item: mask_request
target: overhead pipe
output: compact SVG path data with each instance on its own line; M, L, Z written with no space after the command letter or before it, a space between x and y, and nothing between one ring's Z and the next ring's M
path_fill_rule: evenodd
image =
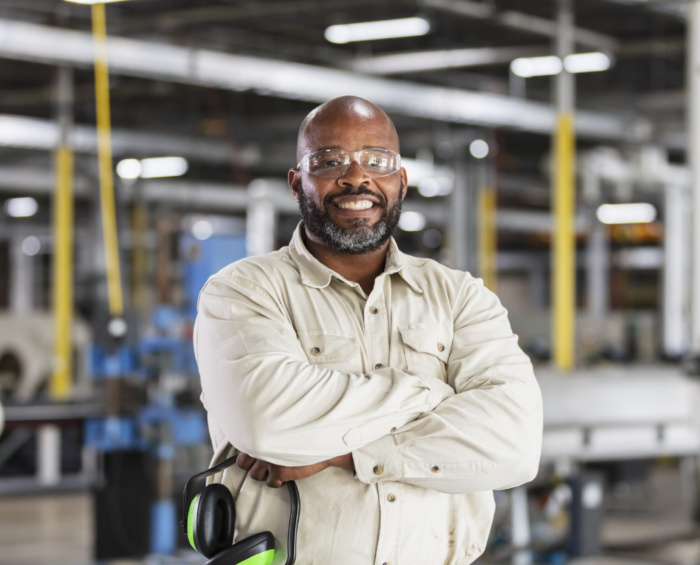
M519 129L549 135L555 123L555 113L549 105L506 96L369 76L347 71L296 63L189 48L149 41L110 37L108 52L110 72L140 77L240 91L249 89L265 95L316 102L322 102L338 96L352 94L368 98L390 112L440 121ZM89 34L84 32L0 19L0 57L32 60L52 64L90 65L94 48ZM634 142L634 124L613 113L586 111L577 112L577 127L579 135L590 138Z

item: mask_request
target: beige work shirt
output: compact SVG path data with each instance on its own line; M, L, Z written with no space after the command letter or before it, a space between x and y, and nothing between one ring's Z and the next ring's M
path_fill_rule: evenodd
M468 565L484 551L494 512L493 490L512 487L531 480L538 470L542 430L541 396L529 359L518 346L503 307L479 279L428 260L404 255L391 239L385 268L368 297L357 283L350 282L316 260L305 247L298 227L289 246L267 255L252 257L233 263L210 278L200 294L194 340L216 463L239 450L272 463L293 466L310 464L351 452L357 473L334 467L297 482L301 503L297 556L297 565ZM236 500L236 541L263 530L273 531L278 547L275 563L284 563L289 511L287 488L271 489L234 465L214 478L230 487Z

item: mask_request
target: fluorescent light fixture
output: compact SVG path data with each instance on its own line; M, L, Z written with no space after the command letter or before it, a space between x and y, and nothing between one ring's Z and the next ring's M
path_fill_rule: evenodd
M608 70L611 65L611 59L606 54L598 52L572 54L565 57L563 64L560 58L556 56L535 57L527 58L519 58L512 61L510 66L511 70L515 75L526 78L537 76L545 76L558 74L564 69L572 73L596 72Z
M37 201L31 197L20 197L16 198L11 198L6 201L4 205L4 209L6 214L11 217L30 217L36 214L38 207Z
M489 155L489 147L486 141L481 139L477 139L471 142L469 149L472 156L477 159L482 159Z
M124 159L117 164L116 171L119 177L123 179L137 179L141 174L141 162L137 159Z
M73 3L83 4L88 5L100 3L114 2L123 1L127 1L125 0L64 0Z
M646 203L628 203L626 204L603 204L597 209L596 216L602 223L609 224L648 223L656 220L657 212L653 205Z
M556 56L545 56L543 57L519 58L512 61L510 67L511 71L516 75L522 77L527 78L535 76L542 76L555 75L561 72L563 67L561 59Z
M405 231L419 231L423 229L427 223L424 215L418 212L412 211L403 211L399 221L399 228Z
M157 158L152 158L142 159L140 162L142 168L140 178L155 178L181 176L187 172L188 168L188 164L187 160L181 157L161 157Z
M39 239L35 236L28 236L22 241L21 248L23 253L28 256L33 256L39 253L41 249L41 243Z
M136 159L124 159L117 164L116 171L120 178L126 179L149 178L156 178L182 176L188 171L188 164L187 160L181 157L159 157L157 158L149 158L140 160Z
M409 37L426 35L430 30L430 23L425 19L418 17L357 23L331 26L326 29L324 35L329 42L340 44L352 42L403 37Z
M586 53L572 54L565 57L564 62L564 68L569 72L573 73L596 72L608 70L611 65L611 60L606 54L598 52Z

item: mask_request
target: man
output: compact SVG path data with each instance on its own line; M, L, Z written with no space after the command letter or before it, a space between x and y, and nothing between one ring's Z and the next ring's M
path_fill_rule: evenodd
M469 564L484 551L494 512L493 489L509 488L533 479L538 469L542 427L541 396L528 358L518 347L503 307L479 280L431 261L402 255L390 235L398 221L407 186L406 170L400 167L399 140L391 120L380 108L358 97L340 97L312 110L300 127L297 152L298 166L289 172L289 185L303 216L289 246L270 254L237 261L212 277L201 292L194 340L216 462L238 452L237 464L217 478L231 489L236 500L238 539L266 529L274 533L279 547L285 547L288 518L286 489L270 489L296 479L302 504L296 561L301 565L408 565Z

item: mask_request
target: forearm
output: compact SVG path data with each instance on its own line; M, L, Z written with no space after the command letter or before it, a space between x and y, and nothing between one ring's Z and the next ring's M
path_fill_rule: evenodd
M256 458L280 465L295 466L313 464L351 451L384 435L391 427L404 425L433 408L453 392L448 385L390 368L386 368L362 374L346 374L312 365L307 360L292 329L265 303L265 308L239 293L232 293L226 308L220 307L220 299L211 308L205 294L200 301L200 311L195 330L195 342L205 404L209 413L232 445ZM229 319L231 310L236 312L236 320Z
M531 480L537 474L541 444L542 425L541 412L541 396L533 376L504 385L487 386L459 394L446 400L433 411L390 434L353 452L357 476L362 482L399 481L448 493L460 493L509 488Z

